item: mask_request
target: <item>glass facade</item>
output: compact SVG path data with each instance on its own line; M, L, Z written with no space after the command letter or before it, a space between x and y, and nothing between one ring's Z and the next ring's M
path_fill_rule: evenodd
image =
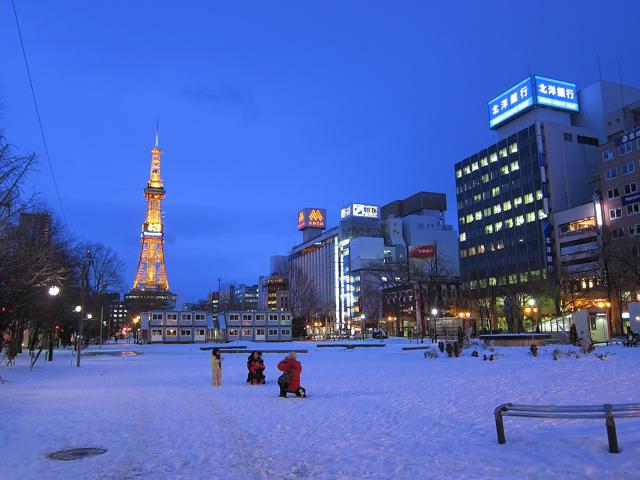
M461 278L472 290L495 286L523 283L546 276L547 263L544 228L547 216L543 204L546 195L545 186L542 180L543 152L538 151L535 124L469 157L455 165L456 191L460 239L459 245Z

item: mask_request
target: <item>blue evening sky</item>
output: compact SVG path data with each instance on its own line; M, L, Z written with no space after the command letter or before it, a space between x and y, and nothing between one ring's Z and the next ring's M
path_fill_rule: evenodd
M68 225L77 237L111 245L126 263L125 281L131 285L139 251L139 234L145 211L143 192L148 175L157 115L160 119L160 142L164 152L166 255L170 286L184 303L217 288L217 281L255 283L259 275L268 273L270 254L285 254L301 237L296 228L298 208L326 207L330 226L338 222L339 208L350 201L383 204L421 190L446 192L449 205L448 222L456 223L453 164L493 141L496 134L488 129L487 101L531 72L576 82L582 87L598 79L597 53L600 57L603 78L618 81L618 60L626 83L640 87L637 32L640 4L636 1L539 1L531 2L497 1L434 2L420 1L226 1L16 1L39 104ZM29 187L55 210L59 210L33 108L10 0L0 0L0 128L21 151L40 154L39 172L31 176Z

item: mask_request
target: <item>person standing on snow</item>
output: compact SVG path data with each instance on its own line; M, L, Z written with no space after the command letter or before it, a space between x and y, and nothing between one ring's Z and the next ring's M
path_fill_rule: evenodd
M278 363L277 367L280 371L284 372L278 380L278 383L280 387L280 397L286 398L287 393L294 393L297 397L306 398L306 390L300 386L300 377L302 370L302 364L297 360L297 356L295 352L291 352L287 357Z
M213 348L211 357L212 379L212 386L221 386L221 381L222 359L221 354L219 348Z

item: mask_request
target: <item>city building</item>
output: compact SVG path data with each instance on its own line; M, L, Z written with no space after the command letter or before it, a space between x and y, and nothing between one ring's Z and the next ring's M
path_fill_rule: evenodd
M292 316L291 312L248 311L230 311L218 315L219 318L224 318L224 322L227 328L227 341L252 341L257 342L280 341L292 341Z
M158 133L156 132L155 146L152 150L152 158L149 178L144 194L147 205L145 220L143 224L140 241L141 245L141 250L132 290L124 297L129 309L133 307L138 311L156 309L165 309L169 310L175 308L176 295L170 292L166 271L164 252L164 232L161 203L166 194L161 176L161 156L162 152L158 144Z
M554 239L554 213L569 210L592 202L598 178L598 145L619 128L607 118L608 113L620 108L620 86L607 82L599 82L579 91L575 84L539 76L531 76L489 101L489 125L498 133L498 140L456 164L455 169L459 233L460 270L463 282L472 292L481 294L496 287L504 293L518 289L526 289L529 282L556 277L556 246ZM640 90L623 87L625 97L632 101L640 100Z
M261 276L259 280L259 295L258 308L262 310L275 311L288 310L288 296L289 282L288 277L275 274L268 276Z
M147 343L201 343L209 341L226 341L226 327L224 323L224 319L210 313L202 311L181 311L153 310L141 313L141 336Z
M259 298L258 286L257 284L251 285L239 284L235 289L235 303L239 306L241 310L258 310L258 296Z
M108 318L109 323L111 331L114 332L118 331L128 324L127 319L128 310L125 302L120 299L120 295L116 293L111 301L109 305Z

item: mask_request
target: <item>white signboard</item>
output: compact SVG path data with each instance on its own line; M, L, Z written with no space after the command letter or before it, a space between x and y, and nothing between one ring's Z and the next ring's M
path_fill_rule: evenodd
M359 204L351 204L341 209L341 219L349 216L371 218L380 218L379 208L378 206Z

